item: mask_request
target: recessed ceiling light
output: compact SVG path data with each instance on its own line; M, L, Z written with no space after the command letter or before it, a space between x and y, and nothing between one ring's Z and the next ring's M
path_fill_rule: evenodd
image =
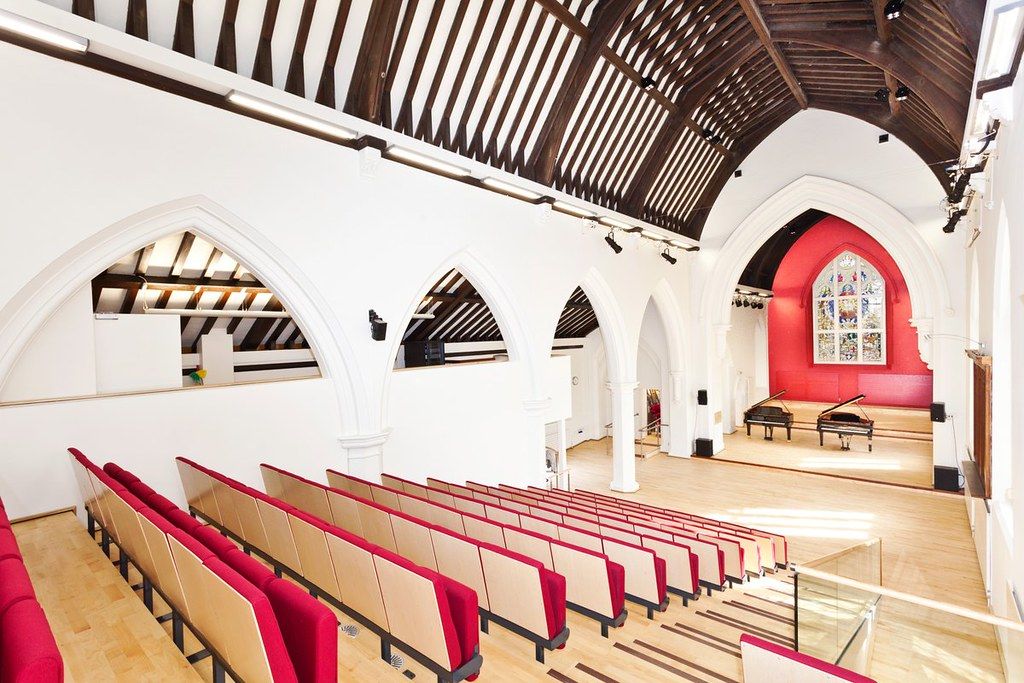
M388 148L387 153L389 156L404 160L416 165L429 168L448 175L464 177L471 175L468 170L459 166L435 159L432 157L400 147L395 146Z
M543 195L504 181L492 178L484 178L481 182L487 187L519 197L524 199L533 200L539 199Z
M88 51L89 43L88 39L47 25L4 10L0 10L0 29L8 30L34 40L60 48L76 52L84 53Z
M245 109L253 111L340 139L349 140L353 139L357 136L355 132L327 121L300 112L233 89L227 96L227 100L233 104Z

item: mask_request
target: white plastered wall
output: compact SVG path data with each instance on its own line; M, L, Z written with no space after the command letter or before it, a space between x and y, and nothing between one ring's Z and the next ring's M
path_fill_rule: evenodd
M166 404L155 398L93 399L35 406L33 423L14 418L24 408L0 408L4 437L19 447L5 449L0 458L21 463L0 484L0 495L11 498L21 482L54 478L53 495L13 500L12 517L72 504L71 470L63 465L63 447L78 444L103 462L111 458L151 479L154 488L172 493L179 489L174 470L150 461L187 453L246 477L265 459L317 476L327 466L368 474L415 457L413 441L388 442L389 434L416 432L420 416L392 371L399 336L420 297L446 268L457 267L473 281L501 323L510 358L502 402L518 405L529 433L526 445L496 437L478 449L497 481L507 475L523 482L522 468L502 469L525 458L543 463L543 423L552 401L545 383L554 330L564 302L577 286L584 286L600 318L610 381L634 383L641 322L652 294L673 310L674 339L683 338L688 302L688 257L673 267L635 237L619 236L626 249L616 256L603 241L604 232L587 229L581 220L383 160L361 166L360 153L5 44L0 44L0 87L5 93L0 129L20 131L5 141L5 162L0 169L0 219L8 248L17 255L0 274L0 376L5 378L47 314L113 260L173 230L192 228L248 264L282 299L310 337L324 380L275 384L258 389L268 402L259 412L230 398L234 388L210 389L192 404L181 394L167 395ZM149 420L170 426L160 449L146 451L147 439L134 412L132 429L119 430L120 400L153 407ZM373 308L390 324L387 341L370 340L366 310ZM688 388L685 354L674 353L670 361L680 386ZM51 438L36 439L37 429L51 419L63 425ZM215 429L198 411L216 411L216 435L201 449L202 435ZM293 403L283 419L273 419L276 396ZM113 31L125 47L139 43ZM684 418L681 443L690 442Z

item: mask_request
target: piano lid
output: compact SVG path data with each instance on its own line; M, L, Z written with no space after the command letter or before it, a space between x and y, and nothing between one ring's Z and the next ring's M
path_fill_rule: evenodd
M847 399L824 410L819 413L819 418L824 416L831 412L848 405L856 404L866 397L863 393L854 397Z
M747 410L749 411L778 398L784 394L788 390L784 389L750 406Z

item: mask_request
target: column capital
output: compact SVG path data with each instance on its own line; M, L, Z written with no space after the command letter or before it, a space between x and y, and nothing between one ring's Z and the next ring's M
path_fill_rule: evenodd
M541 415L549 409L552 403L551 397L547 397L543 398L537 398L525 399L521 402L525 413L531 416Z
M392 429L389 427L378 432L362 434L344 435L338 437L338 441L343 448L350 449L369 449L383 445L390 436Z
M632 381L614 382L610 381L605 383L608 389L622 391L634 391L640 384L636 381Z

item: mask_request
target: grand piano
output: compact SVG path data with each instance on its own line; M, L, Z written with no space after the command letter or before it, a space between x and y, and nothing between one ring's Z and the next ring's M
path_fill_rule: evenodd
M864 435L868 440L868 451L872 451L873 422L858 403L866 396L862 394L843 401L821 412L817 419L817 430L819 434L819 445L823 446L825 432L838 434L842 451L850 451L850 443L853 436ZM862 414L862 416L852 412L843 412L838 409L855 404Z
M744 412L744 420L747 436L751 436L751 425L759 425L764 427L764 440L773 441L773 432L775 427L785 427L787 434L787 440L791 440L791 432L793 420L793 413L788 410L780 398L787 390L782 390L751 406ZM782 407L767 404L778 399Z

